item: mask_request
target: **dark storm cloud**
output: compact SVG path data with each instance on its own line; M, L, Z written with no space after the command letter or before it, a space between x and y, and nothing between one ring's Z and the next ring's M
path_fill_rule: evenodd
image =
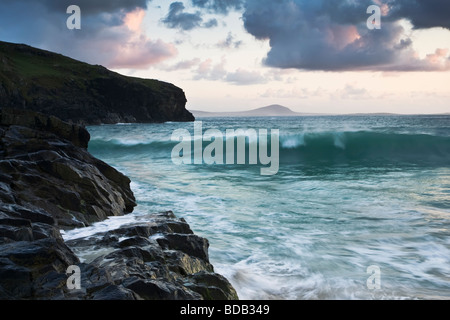
M108 67L122 67L145 68L177 54L174 46L158 39L149 39L144 32L134 25L129 23L129 19L140 23L150 1L144 0L99 0L93 1L83 0L0 0L0 39L7 41L24 43L41 48L61 53L86 62L104 65ZM69 16L66 12L68 5L78 5L81 10L81 30L67 30L66 21Z
M188 13L184 12L185 8L184 4L181 2L173 2L170 6L168 15L166 17L163 21L169 28L178 28L184 30L190 30L195 28L200 27L203 20L199 11L195 13Z
M218 22L216 18L211 19L204 23L202 17L203 13L201 11L197 11L194 13L189 13L185 12L185 5L181 2L174 2L170 4L169 12L166 17L162 21L167 27L175 29L180 29L186 31L201 27L206 28L212 28L218 26Z
M416 28L426 28L436 26L447 27L448 21L444 19L438 23L441 13L436 13L438 1L444 9L449 6L447 1L442 0L422 1L391 0L386 2L376 1L351 1L317 0L313 1L301 0L247 0L243 17L246 30L258 39L270 39L271 50L264 61L266 65L281 68L294 68L310 70L342 71L347 70L397 70L402 71L425 70L446 70L450 67L446 59L435 54L433 59L420 60L412 48L412 43L399 19L409 19ZM374 4L380 5L383 13L381 30L368 30L367 25L367 8ZM431 17L437 15L437 20L433 22ZM421 11L426 14L419 19Z
M245 1L243 0L191 0L192 4L197 7L210 10L211 11L224 14L228 13L230 9L238 10L242 8Z
M393 7L390 16L393 18L405 18L411 21L415 28L420 29L439 27L450 29L450 1L446 0L398 0L394 1L392 0L387 2Z
M438 27L450 29L450 0L234 0L180 0L171 4L168 12L161 20L167 27L187 31L199 28L210 28L217 27L222 16L233 10L240 10L246 31L256 38L269 40L270 50L264 60L265 64L272 67L330 71L351 70L387 70L412 71L449 70L448 43L436 43L436 51L421 59L414 50L414 42L401 22L403 18L409 20L415 29ZM150 0L0 0L0 39L14 42L18 41L56 51L90 62L105 64L120 60L122 65L127 65L126 60L132 60L138 52L138 61L156 63L175 54L177 49L161 40L149 40L142 31L135 30L126 24L126 17L147 9ZM80 6L82 13L82 31L70 32L66 27L66 7L74 4ZM366 25L368 17L367 7L374 4L380 6L383 13L381 30L369 30ZM222 46L231 46L230 35ZM126 59L116 57L126 51Z
M216 27L218 26L218 22L217 19L213 18L214 19L211 19L204 23L203 26L205 28L211 28Z
M147 3L152 0L42 0L38 1L30 0L1 0L2 5L8 6L12 4L23 3L31 7L34 3L38 3L48 11L50 12L65 13L67 7L71 5L77 5L83 10L83 14L90 15L95 15L107 13L128 12L132 11L138 8L147 9Z

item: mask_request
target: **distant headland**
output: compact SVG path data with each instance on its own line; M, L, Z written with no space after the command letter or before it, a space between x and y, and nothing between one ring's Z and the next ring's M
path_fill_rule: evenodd
M172 84L156 80L128 77L111 71L99 65L92 65L69 58L62 55L21 44L15 44L0 41L0 108L5 107L31 110L58 117L64 121L81 124L148 123L174 121L180 122L194 121L193 115L185 108L187 100L184 91Z
M375 113L348 113L344 114L322 113L310 113L296 112L287 107L277 104L271 105L255 109L243 111L227 112L212 112L196 110L188 110L197 118L203 118L226 117L288 117L311 116L392 116L407 115L405 114L401 114L381 112ZM444 115L449 115L450 113L445 113L443 114L424 114L422 115L440 116ZM409 114L412 115L418 115L416 114Z

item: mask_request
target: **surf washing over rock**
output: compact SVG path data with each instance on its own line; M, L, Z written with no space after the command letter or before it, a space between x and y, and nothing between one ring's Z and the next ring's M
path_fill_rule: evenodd
M57 118L30 111L2 108L0 115L0 299L99 299L103 300L178 299L238 299L236 292L225 278L215 272L209 261L208 240L194 234L185 219L179 219L170 211L141 215L135 221L123 224L118 228L102 232L97 224L113 221L133 211L136 203L128 178L102 161L95 158L86 150L90 136L84 128L61 121ZM78 266L81 274L81 290L71 290L67 284L68 276L66 272L70 266Z
M190 222L194 232L210 241L209 258L216 270L230 281L242 300L284 299L448 299L450 291L448 279L450 260L450 205L448 196L450 176L450 116L321 116L265 118L216 118L203 120L203 131L248 128L280 128L280 171L274 176L261 176L259 166L244 164L224 165L175 165L171 160L171 152L179 141L171 141L171 134L178 129L192 131L192 123L109 125L87 127L91 135L89 150L92 154L118 168L131 179L138 212L152 212L164 210L169 207ZM366 271L373 266L380 267L380 290L371 290L368 282L373 274ZM134 214L122 218L133 218Z

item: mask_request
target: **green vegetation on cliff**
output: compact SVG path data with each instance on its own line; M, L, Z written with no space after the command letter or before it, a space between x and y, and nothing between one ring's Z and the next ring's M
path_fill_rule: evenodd
M130 122L194 121L194 116L185 109L186 99L183 90L171 84L156 80L127 77L111 71L99 65L92 65L69 58L62 55L38 49L26 45L0 42L0 107L8 107L30 109L59 117L63 120L83 124L90 124Z

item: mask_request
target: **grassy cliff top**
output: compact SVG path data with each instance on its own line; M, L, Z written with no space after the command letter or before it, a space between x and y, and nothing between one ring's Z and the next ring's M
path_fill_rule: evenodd
M41 85L47 85L52 88L57 87L66 80L69 74L72 82L77 81L85 82L86 80L102 78L119 77L126 80L143 84L154 90L159 91L164 83L160 81L151 79L145 79L123 76L118 73L111 71L100 65L93 65L70 58L63 55L40 49L35 48L24 44L17 44L0 41L0 80L5 83L11 82L12 78L19 78L26 81L39 81Z
M145 79L125 76L109 70L102 66L85 63L59 54L22 44L15 44L0 41L0 108L4 107L28 109L56 116L66 121L84 124L92 124L126 122L154 122L177 121L193 121L194 117L185 109L186 97L182 89L172 84L152 79Z

